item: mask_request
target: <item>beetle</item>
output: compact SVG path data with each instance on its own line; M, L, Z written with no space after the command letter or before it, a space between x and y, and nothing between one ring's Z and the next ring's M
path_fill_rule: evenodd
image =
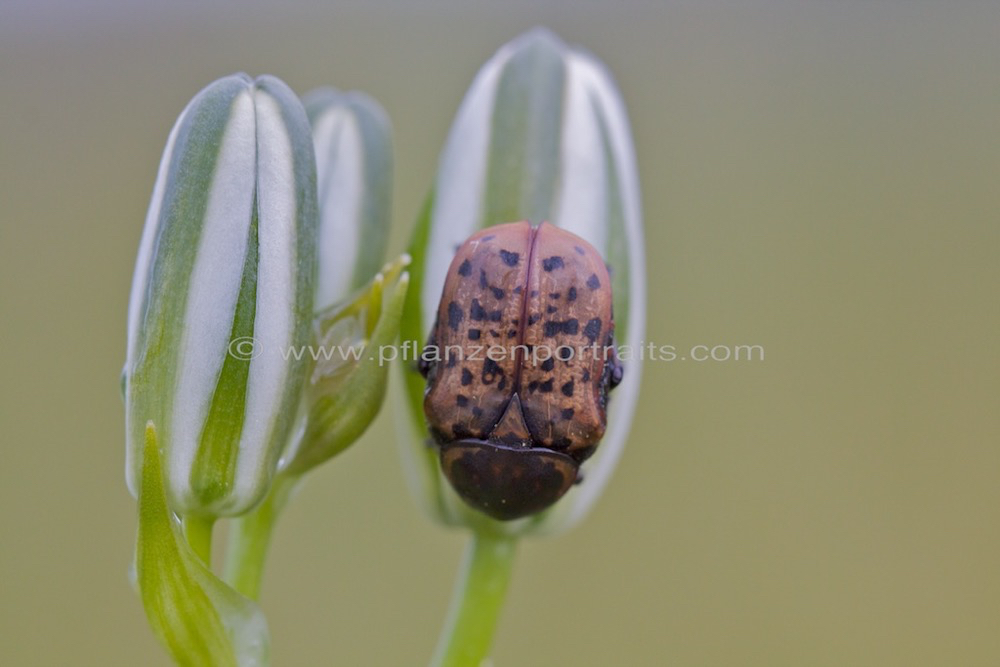
M423 407L445 476L463 501L499 521L532 515L552 505L580 480L580 464L594 452L605 430L608 391L621 381L622 367L614 353L611 284L608 268L596 249L577 235L544 222L536 228L526 221L497 225L477 232L459 246L447 272L435 324L420 359L419 368L427 381Z

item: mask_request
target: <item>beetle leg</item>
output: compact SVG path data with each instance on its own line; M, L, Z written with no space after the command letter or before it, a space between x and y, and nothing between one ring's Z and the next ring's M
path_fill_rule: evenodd
M419 357L417 363L417 369L424 378L427 379L435 363L436 357L429 358L429 351L436 350L437 346L436 341L436 333L437 327L436 322L430 337Z
M611 353L609 363L611 367L608 379L609 385L609 389L613 389L620 384L623 378L624 368L617 355L616 348L612 337L609 342L611 348Z

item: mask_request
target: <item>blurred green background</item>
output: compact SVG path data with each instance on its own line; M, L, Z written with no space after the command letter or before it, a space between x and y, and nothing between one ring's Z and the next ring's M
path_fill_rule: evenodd
M526 2L338 2L20 3L0 7L0 517L0 663L7 665L167 665L126 577L134 541L135 507L123 480L123 410L118 388L130 275L160 152L174 118L203 84L232 71L277 74L301 93L321 84L364 89L382 101L394 121L397 157L393 251L402 250L458 103L476 70L503 42L539 23L592 50L612 67L628 104L638 147L649 255L649 341L677 346L759 344L767 350L764 362L647 362L634 435L612 483L589 520L563 538L524 542L496 640L495 665L1000 665L1000 114L1000 5L984 2ZM361 443L312 476L279 525L263 592L276 665L420 665L430 657L465 537L427 521L406 494L388 407Z

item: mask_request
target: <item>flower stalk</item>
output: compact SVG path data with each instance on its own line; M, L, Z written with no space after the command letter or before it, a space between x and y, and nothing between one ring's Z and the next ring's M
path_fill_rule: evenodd
M496 626L505 598L512 571L517 542L516 538L479 531L473 531L460 565L449 610L434 654L430 663L431 667L465 667L481 665L489 655Z
M266 559L277 520L300 480L297 476L278 475L265 501L251 512L235 521L231 524L225 562L223 568L223 579L237 591L249 599L259 600Z

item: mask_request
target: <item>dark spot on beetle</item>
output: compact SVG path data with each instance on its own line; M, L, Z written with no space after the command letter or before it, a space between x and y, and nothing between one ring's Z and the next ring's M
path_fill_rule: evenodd
M456 405L460 407L465 407L468 405L469 401L468 397L459 393L456 397Z
M494 329L490 329L489 332L492 337L498 337L500 336L500 332Z
M511 322L512 325L516 325L515 326L519 324L519 320L518 318L514 318Z
M556 357L561 361L566 362L570 360L573 356L574 352L573 348L567 345L560 345L556 350Z
M539 384L538 388L539 392L544 393L549 393L553 391L553 379L550 379L544 382Z
M461 385L466 386L470 385L473 380L473 376L471 372L467 368L463 368L461 375Z
M506 388L507 382L507 381L506 377L502 377L500 381L497 386L498 390L502 391Z
M517 329L511 329L507 331L507 336L508 338L512 338L516 337L518 332Z
M546 307L546 311L548 314L552 314L558 311L558 308L554 306L550 305Z
M472 411L473 416L477 418L481 417L483 414L483 410L482 408L477 406L473 406Z
M577 291L576 287L570 287L567 294L567 301L575 301L577 297Z
M572 397L574 393L574 382L575 381L571 380L562 385L561 390L564 396L568 397Z
M486 317L486 312L480 303L479 300L474 298L472 301L470 309L470 318L474 321L483 321Z
M472 436L473 434L466 426L460 423L454 423L452 426L452 430L455 438L457 439L466 438Z
M533 392L537 391L539 385L539 381L531 381L528 386L529 392Z
M505 291L501 288L495 287L490 288L495 299L500 300L504 299L505 295Z
M561 416L563 420L569 420L573 418L575 412L573 408L566 408L561 411Z
M539 296L539 294L538 290L531 290L529 295L531 298L535 298Z
M448 358L446 362L446 368L452 368L456 365L458 360L456 356L448 355Z
M459 305L454 300L448 304L448 320L449 326L453 331L457 331L460 324L463 318L463 314Z
M591 378L590 371L588 370L584 370L584 371L581 378L584 383L589 382Z
M562 256L553 256L542 260L543 268L546 272L550 272L556 269L560 269L564 267L564 262Z
M528 321L528 325L533 325L540 319L541 315L536 313L534 313L529 315Z
M592 344L599 335L601 330L602 322L600 318L591 318L584 328L583 334Z
M582 256L586 254L584 250L584 249L579 246L574 246L574 249L578 254Z
M564 333L570 335L576 335L579 330L578 320L574 317L564 321L553 320L545 322L544 333L545 337L553 337L560 333Z
M516 294L520 295L521 294L523 290L522 286L518 285L513 289L513 293Z
M503 262L510 267L514 267L518 265L520 256L518 252L512 252L502 249L501 249L499 253Z
M553 370L554 366L554 359L550 357L541 363L540 366L541 370L548 372Z
M482 289L488 288L488 282L485 270L481 269L480 273L480 277L479 284Z
M586 283L586 284L591 290L595 290L601 287L601 284L596 274L591 274Z
M481 335L481 329L474 329L470 328L468 331L468 340L479 340Z
M462 262L458 269L459 276L468 277L471 273L471 262L467 259Z
M486 358L483 363L481 378L482 383L488 385L493 383L498 377L502 377L504 373L503 369L493 360L489 358Z
M489 313L489 321L494 322L500 322L502 319L502 310L494 310Z
M560 298L561 297L561 293L557 292L553 292L549 294L549 295L551 299L556 300Z

